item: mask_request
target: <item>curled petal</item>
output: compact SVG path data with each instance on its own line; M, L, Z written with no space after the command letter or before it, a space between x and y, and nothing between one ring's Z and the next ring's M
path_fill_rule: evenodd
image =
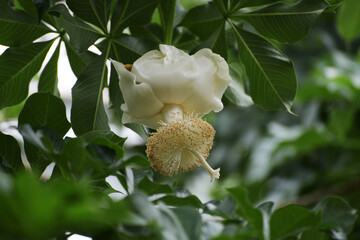
M225 91L231 81L231 78L229 74L229 68L225 60L219 55L214 53L209 49L203 49L194 54L193 56L196 61L199 73L199 78L195 87L194 91L189 98L186 99L181 105L183 106L184 110L188 112L193 111L203 114L210 112L212 110L216 112L221 111L223 107L221 100L221 98Z
M160 51L150 51L137 60L133 65L132 71L137 77L137 81L149 84L151 87L154 93L163 103L170 104L179 104L189 97L193 92L199 78L199 75L195 60L186 53L172 46L166 45L160 45Z
M123 95L125 103L121 107L124 113L126 113L125 118L126 122L133 121L130 119L143 119L145 118L149 120L159 114L164 105L157 97L154 93L150 85L142 82L138 82L136 75L126 69L123 64L112 60L112 64L113 64L119 76L119 85Z

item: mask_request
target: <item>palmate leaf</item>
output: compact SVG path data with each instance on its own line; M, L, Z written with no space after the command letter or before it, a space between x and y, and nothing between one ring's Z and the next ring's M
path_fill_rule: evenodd
M79 135L95 130L109 130L108 119L104 108L102 92L107 80L107 75L106 56L104 54L94 59L81 73L78 78L76 83L72 89L72 99L71 120L73 129L76 134Z
M253 12L248 13L238 12L231 15L230 19L235 21L240 20L244 20L251 24L259 33L266 37L271 38L283 43L289 43L297 41L305 37L316 19L321 13L329 7L329 4L324 0L301 0L294 4L277 3Z
M82 19L99 27L105 32L106 32L107 23L110 15L110 10L111 0L80 0L82 1L76 0L67 0L66 3L74 14Z
M78 77L84 68L98 56L94 53L89 51L84 51L86 52L79 53L73 48L69 42L65 41L65 45L69 62L72 70L74 74Z
M111 34L114 36L118 36L122 33L124 29L130 26L144 25L150 22L154 11L157 5L159 0L139 0L135 1L129 0L122 0L116 2L114 13L111 19Z
M92 45L95 41L101 37L101 34L96 30L87 24L71 16L68 10L64 4L59 4L49 10L50 13L58 17L58 20L61 25L66 31L70 38L70 42L75 49L81 52L86 51L90 45Z
M43 24L38 24L37 18L27 14L22 11L18 11L11 9L9 5L7 0L0 0L0 44L8 46L17 46L29 43L47 33L52 31Z
M110 40L111 48L109 55L112 59L116 60L125 64L131 64L140 57L144 54L149 51L157 48L157 45L152 42L148 40L135 38L135 37L127 35L123 35L119 37ZM97 45L100 50L104 51L109 44L109 40L106 40Z
M270 43L259 36L232 25L233 30L239 47L239 56L243 65L244 65L249 81L251 97L256 104L267 110L283 109L290 112L291 105L296 93L297 84L295 74L292 63L284 54Z
M0 57L0 109L18 104L25 99L28 93L28 86L31 79L39 70L50 47L53 42L49 41L47 42L40 42L16 48L8 48Z
M234 0L230 0L230 6L231 10L237 10L241 8L250 7L260 6L265 5L272 4L280 1L282 0L240 0L242 1Z
M209 2L208 4L202 5L194 8L189 11L186 15L184 19L181 24L185 26L191 30L195 34L200 37L201 40L206 40L212 35L220 29L220 27L224 25L225 20L218 7L215 2Z

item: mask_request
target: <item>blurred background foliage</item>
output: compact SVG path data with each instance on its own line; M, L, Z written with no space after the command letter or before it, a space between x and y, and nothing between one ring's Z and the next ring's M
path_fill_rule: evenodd
M0 239L66 239L74 233L98 239L317 239L360 239L360 220L358 216L360 205L360 47L359 17L360 2L356 0L345 0L335 14L330 12L321 15L314 24L306 38L287 45L271 40L279 48L293 61L298 82L298 88L292 109L293 114L283 111L265 111L257 105L251 105L252 101L248 95L237 93L250 90L248 84L234 86L239 90L229 90L223 100L225 107L220 113L207 115L206 119L213 125L217 132L212 150L208 160L213 168L221 167L221 179L210 184L207 174L201 169L169 178L152 171L144 154L145 148L143 141L131 146L104 126L102 130L86 131L78 122L75 127L78 137L63 138L71 126L65 114L65 104L60 99L54 84L39 86L39 93L32 95L18 105L2 109L0 113L1 124L12 123L16 118L24 143L24 150L34 172L30 174L22 166L21 148L14 137L0 132ZM93 68L99 67L102 59L87 51L78 54L76 48L83 50L93 43L75 42L64 40L70 61L75 61L73 70L81 83L81 73L90 60ZM154 47L154 42L166 40L154 38L150 41L141 38L145 30L162 31L152 25L146 25L146 30L141 24L130 27L132 37L122 34L113 36L126 46L136 42L140 52ZM121 127L118 109L121 102L120 93L113 87L118 77L110 73L109 90L113 106L108 111L109 122ZM199 42L190 31L183 34L174 31L174 44L185 49L194 49ZM77 18L71 18L66 8L58 6L50 11L68 30L72 28L65 24L82 25ZM247 79L244 68L235 53L229 50L228 57L233 78ZM181 0L182 8L178 9L179 20L189 9L203 5L204 1ZM90 22L90 26L97 30L102 27L88 13L79 11L80 17ZM55 161L56 165L49 180L38 180L46 168ZM153 23L161 23L161 14L158 9L151 16ZM36 15L31 6L19 0L19 6ZM146 138L146 133L138 124L130 127ZM105 41L96 45L103 53L109 43ZM48 105L53 107L44 119L40 117ZM227 33L228 44L235 44L235 37ZM137 55L130 51L127 59L136 59ZM97 39L91 30L87 39ZM71 118L72 128L79 117ZM340 1L326 1L336 6ZM116 56L116 51L110 52L108 56ZM293 3L297 1L280 1L284 3ZM49 47L45 44L38 49ZM220 51L224 48L213 46ZM260 6L265 1L258 0ZM50 66L47 74L51 76ZM34 1L40 4L45 1Z

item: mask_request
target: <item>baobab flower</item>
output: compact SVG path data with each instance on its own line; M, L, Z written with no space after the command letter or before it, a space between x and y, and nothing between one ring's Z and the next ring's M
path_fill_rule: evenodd
M134 62L131 68L115 61L112 62L119 76L119 83L125 102L121 107L123 114L122 123L141 123L158 131L148 138L146 153L152 167L162 174L171 176L180 172L186 172L202 164L209 173L211 179L219 178L219 169L213 170L206 161L210 151L215 133L214 128L200 117L212 111L219 112L223 107L221 98L231 80L227 63L222 57L214 53L209 49L203 49L191 56L183 51L168 45L159 45L160 51L154 50L147 53Z

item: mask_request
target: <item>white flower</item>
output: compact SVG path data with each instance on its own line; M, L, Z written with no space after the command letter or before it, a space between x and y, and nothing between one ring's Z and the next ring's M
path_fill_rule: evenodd
M228 65L222 57L214 53L209 49L203 49L191 56L175 47L167 45L160 45L160 51L154 50L147 53L134 62L129 72L124 65L116 61L112 62L119 76L119 83L125 102L121 107L123 114L123 123L137 122L158 130L149 139L147 145L147 154L153 168L163 174L168 175L176 174L180 171L187 171L201 164L208 170L212 179L219 177L219 170L212 170L205 160L209 154L215 132L211 125L202 120L201 116L212 111L219 112L223 107L221 97L231 81Z
M231 80L227 63L222 57L214 53L209 49L203 49L191 56L184 52L172 46L166 45L160 45L160 51L154 50L147 53L134 62L130 73L122 64L113 60L112 62L119 75L120 81L120 87L122 91L125 103L121 107L123 114L123 123L138 122L155 129L160 126L159 121L165 119L162 115L162 111L165 105L174 104L180 106L184 112L195 112L202 115L213 111L217 112L223 109L221 98Z

